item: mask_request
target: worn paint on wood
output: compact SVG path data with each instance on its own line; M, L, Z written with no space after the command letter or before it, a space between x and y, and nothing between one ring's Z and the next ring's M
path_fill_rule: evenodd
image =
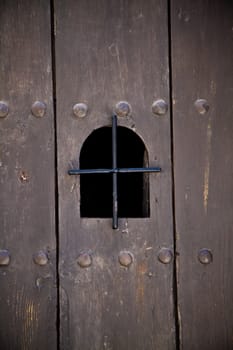
M181 348L190 350L205 349L232 349L233 308L232 297L233 283L232 270L232 259L233 243L232 236L233 218L232 213L233 203L232 199L233 187L232 177L233 171L232 159L233 141L233 104L233 77L232 73L233 51L233 3L229 1L214 1L208 2L198 1L192 2L179 0L172 2L172 51L173 85L175 191L175 195L178 262L178 300L180 316L180 328ZM213 262L204 266L198 260L198 253L201 248L209 248L213 255ZM196 99L206 99L209 105L209 110L203 114L198 113L194 105Z
M9 250L11 257L9 266L0 266L0 348L4 350L17 349L25 350L34 349L56 349L56 249L54 219L54 146L51 45L50 4L45 1L19 1L1 1L0 6L0 82L0 100L6 102L9 107L9 114L4 118L0 118L0 183L1 201L0 208L1 212L0 219L1 232L0 241L0 248ZM40 118L33 116L31 112L31 106L37 99L46 103L47 109L44 117ZM44 266L38 266L33 261L33 254L42 249L48 254L49 260L48 264Z
M56 21L57 118L58 134L59 215L60 219L60 249L61 313L60 328L62 349L123 349L175 349L175 330L173 296L173 262L165 266L156 260L159 249L163 246L173 248L172 202L171 197L170 128L169 112L165 115L160 117L153 115L151 106L154 100L162 98L169 103L168 36L167 19L167 6L165 1L148 1L134 0L129 2L69 0L55 2ZM134 130L144 141L149 153L149 166L162 166L162 174L150 174L150 196L151 218L119 219L119 230L112 230L111 219L96 219L80 218L80 188L79 177L69 176L66 171L74 164L79 168L79 155L83 142L94 129L104 126L110 126L114 105L121 100L127 100L132 106L132 116L125 118L118 118L118 124ZM118 255L123 249L133 253L133 262L128 269L119 265ZM87 103L89 112L85 118L78 118L73 115L72 108L77 103ZM76 262L81 251L89 252L92 256L92 265L82 269Z

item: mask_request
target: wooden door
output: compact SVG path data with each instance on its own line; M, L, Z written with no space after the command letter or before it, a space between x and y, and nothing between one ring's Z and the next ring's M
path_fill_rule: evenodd
M57 341L56 318L57 297L56 278L55 202L54 133L52 78L50 4L46 1L28 0L17 1L0 1L0 133L0 191L1 195L0 206L1 210L0 219L1 230L0 241L0 348L4 350L33 349L55 349Z
M232 260L233 242L232 237L233 217L232 213L233 205L233 165L232 161L233 139L233 75L232 71L233 53L233 1L198 1L192 2L179 0L172 2L172 53L174 152L176 235L177 241L178 303L180 319L180 333L181 349L228 349L232 349L233 308L232 297L233 284L232 269Z
M175 331L173 287L173 228L171 178L171 154L169 94L168 41L168 9L165 1L115 1L114 0L55 1L56 26L56 65L57 115L59 222L60 323L61 349L175 349ZM108 187L109 175L103 174L106 178L102 182L94 176L85 188L85 178L68 175L68 169L88 166L88 161L95 164L92 158L97 159L96 167L107 167L104 160L111 145L109 134L113 113L118 114L118 144L120 164L130 148L132 159L137 151L133 143L134 136L142 142L148 155L148 166L161 166L162 172L149 175L149 214L122 213L118 229L112 229L112 209L110 200L105 212L95 213L95 208L102 207L108 199L107 191L111 194L112 189ZM83 204L85 193L92 186L93 192L87 207ZM124 198L133 196L126 185L123 190L119 188L119 196ZM87 146L98 132L92 149L86 150ZM89 156L84 166L81 159L82 151ZM94 201L94 213L87 211ZM127 208L135 205L134 196ZM119 101L126 101L130 106L125 103L114 107ZM152 111L152 103L162 99L166 102L156 102ZM119 213L123 203L119 197ZM138 189L136 183L134 192L147 189Z
M47 1L23 0L11 1L1 0L0 7L0 189L1 196L0 233L0 350L68 349L101 350L164 350L171 349L198 350L232 350L233 305L231 293L233 288L232 269L232 202L233 94L232 64L233 60L232 30L233 26L233 3L229 1L135 0L61 0ZM111 219L116 208L112 202L113 180L118 177L118 224ZM70 175L68 170L101 169L101 174ZM132 168L160 168L162 172L132 173ZM114 164L112 150L115 144L118 155ZM120 173L118 168L131 168L130 173ZM115 135L112 129L117 131L116 144L111 142ZM103 168L113 172L103 174Z

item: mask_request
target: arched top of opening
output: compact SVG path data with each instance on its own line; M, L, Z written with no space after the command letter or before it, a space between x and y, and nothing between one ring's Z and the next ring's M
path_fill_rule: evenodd
M82 146L80 154L80 169L99 168L112 168L112 131L110 127L102 127L95 130L87 137ZM141 158L147 157L145 158L148 159L148 153L146 149L143 141L135 132L128 128L120 126L117 127L118 140L117 141L117 161L118 167L138 167L142 165ZM93 157L93 150L95 153L95 157ZM143 165L147 166L144 161Z
M82 174L80 177L80 186L81 200L80 209L81 217L112 217L112 174ZM138 173L124 174L120 173L118 176L118 207L119 217L149 217L149 193L148 174ZM112 129L109 127L102 127L93 131L86 139L81 149L80 156L80 169L89 169L112 168ZM148 166L148 153L142 140L135 132L125 127L117 126L117 164L118 168L136 168Z

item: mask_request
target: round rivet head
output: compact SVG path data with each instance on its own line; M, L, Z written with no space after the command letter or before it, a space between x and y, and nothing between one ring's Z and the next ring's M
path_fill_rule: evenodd
M126 117L131 115L132 111L132 109L130 105L127 101L120 101L116 104L115 109L115 114L119 117Z
M200 250L198 254L198 259L201 264L210 264L213 260L213 256L210 250L208 249L204 248Z
M39 251L37 252L33 255L33 257L34 263L38 265L43 266L47 264L48 262L48 258L47 254L43 251Z
M92 262L92 256L88 253L85 252L80 254L77 260L78 265L83 268L87 268L87 267L91 266Z
M9 108L7 103L2 101L0 101L0 118L3 118L7 116L9 112Z
M194 104L195 107L198 113L202 115L206 114L209 110L210 107L209 106L208 102L204 99L197 99Z
M86 116L88 112L88 106L84 103L78 103L73 106L73 113L76 117L81 118L87 117Z
M5 266L9 265L10 261L10 254L8 250L0 250L0 266Z
M159 251L158 255L158 259L161 263L165 264L169 264L172 260L173 256L173 254L171 250L167 248L163 248Z
M40 118L44 116L46 111L46 105L45 103L40 101L37 101L33 103L31 110L32 114L36 117Z
M154 101L152 105L152 112L156 115L161 116L166 114L168 110L168 105L163 99L159 99L159 100Z
M131 253L127 251L121 251L119 254L118 258L120 265L125 266L123 267L128 267L132 264L133 260L133 257Z

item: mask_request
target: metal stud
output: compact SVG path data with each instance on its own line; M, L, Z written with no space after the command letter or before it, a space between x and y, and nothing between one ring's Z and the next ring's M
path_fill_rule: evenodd
M168 105L163 99L159 99L159 100L154 101L152 105L152 112L156 115L161 116L166 114L168 110Z
M45 251L39 250L41 251L36 252L33 256L34 263L38 265L43 266L47 264L48 262L48 258L47 253L43 252Z
M172 249L167 248L163 248L159 251L158 255L158 259L161 263L165 264L169 264L172 260L173 256L173 254L171 250Z
M3 101L0 101L0 118L4 118L8 115L9 111L9 108L7 103Z
M73 106L73 113L76 117L81 118L87 117L86 116L88 112L88 106L84 103L78 103Z
M210 107L209 106L208 102L204 99L197 99L194 104L195 107L198 113L202 115L206 114L209 110Z
M78 265L83 268L85 268L91 266L92 262L92 257L89 253L85 252L84 252L80 254L77 260Z
M5 266L9 265L10 261L10 254L8 250L3 249L1 250L0 251L0 266Z
M40 101L37 101L33 103L31 110L32 114L36 117L40 118L44 116L46 111L46 105L45 103Z
M120 264L125 267L129 267L132 263L133 261L133 257L131 253L127 251L121 251L119 254L118 259Z
M204 248L200 250L198 254L198 259L201 264L209 264L213 261L213 257L212 252L208 249Z
M131 105L126 101L119 101L115 106L115 114L119 117L126 117L131 115L132 111Z

